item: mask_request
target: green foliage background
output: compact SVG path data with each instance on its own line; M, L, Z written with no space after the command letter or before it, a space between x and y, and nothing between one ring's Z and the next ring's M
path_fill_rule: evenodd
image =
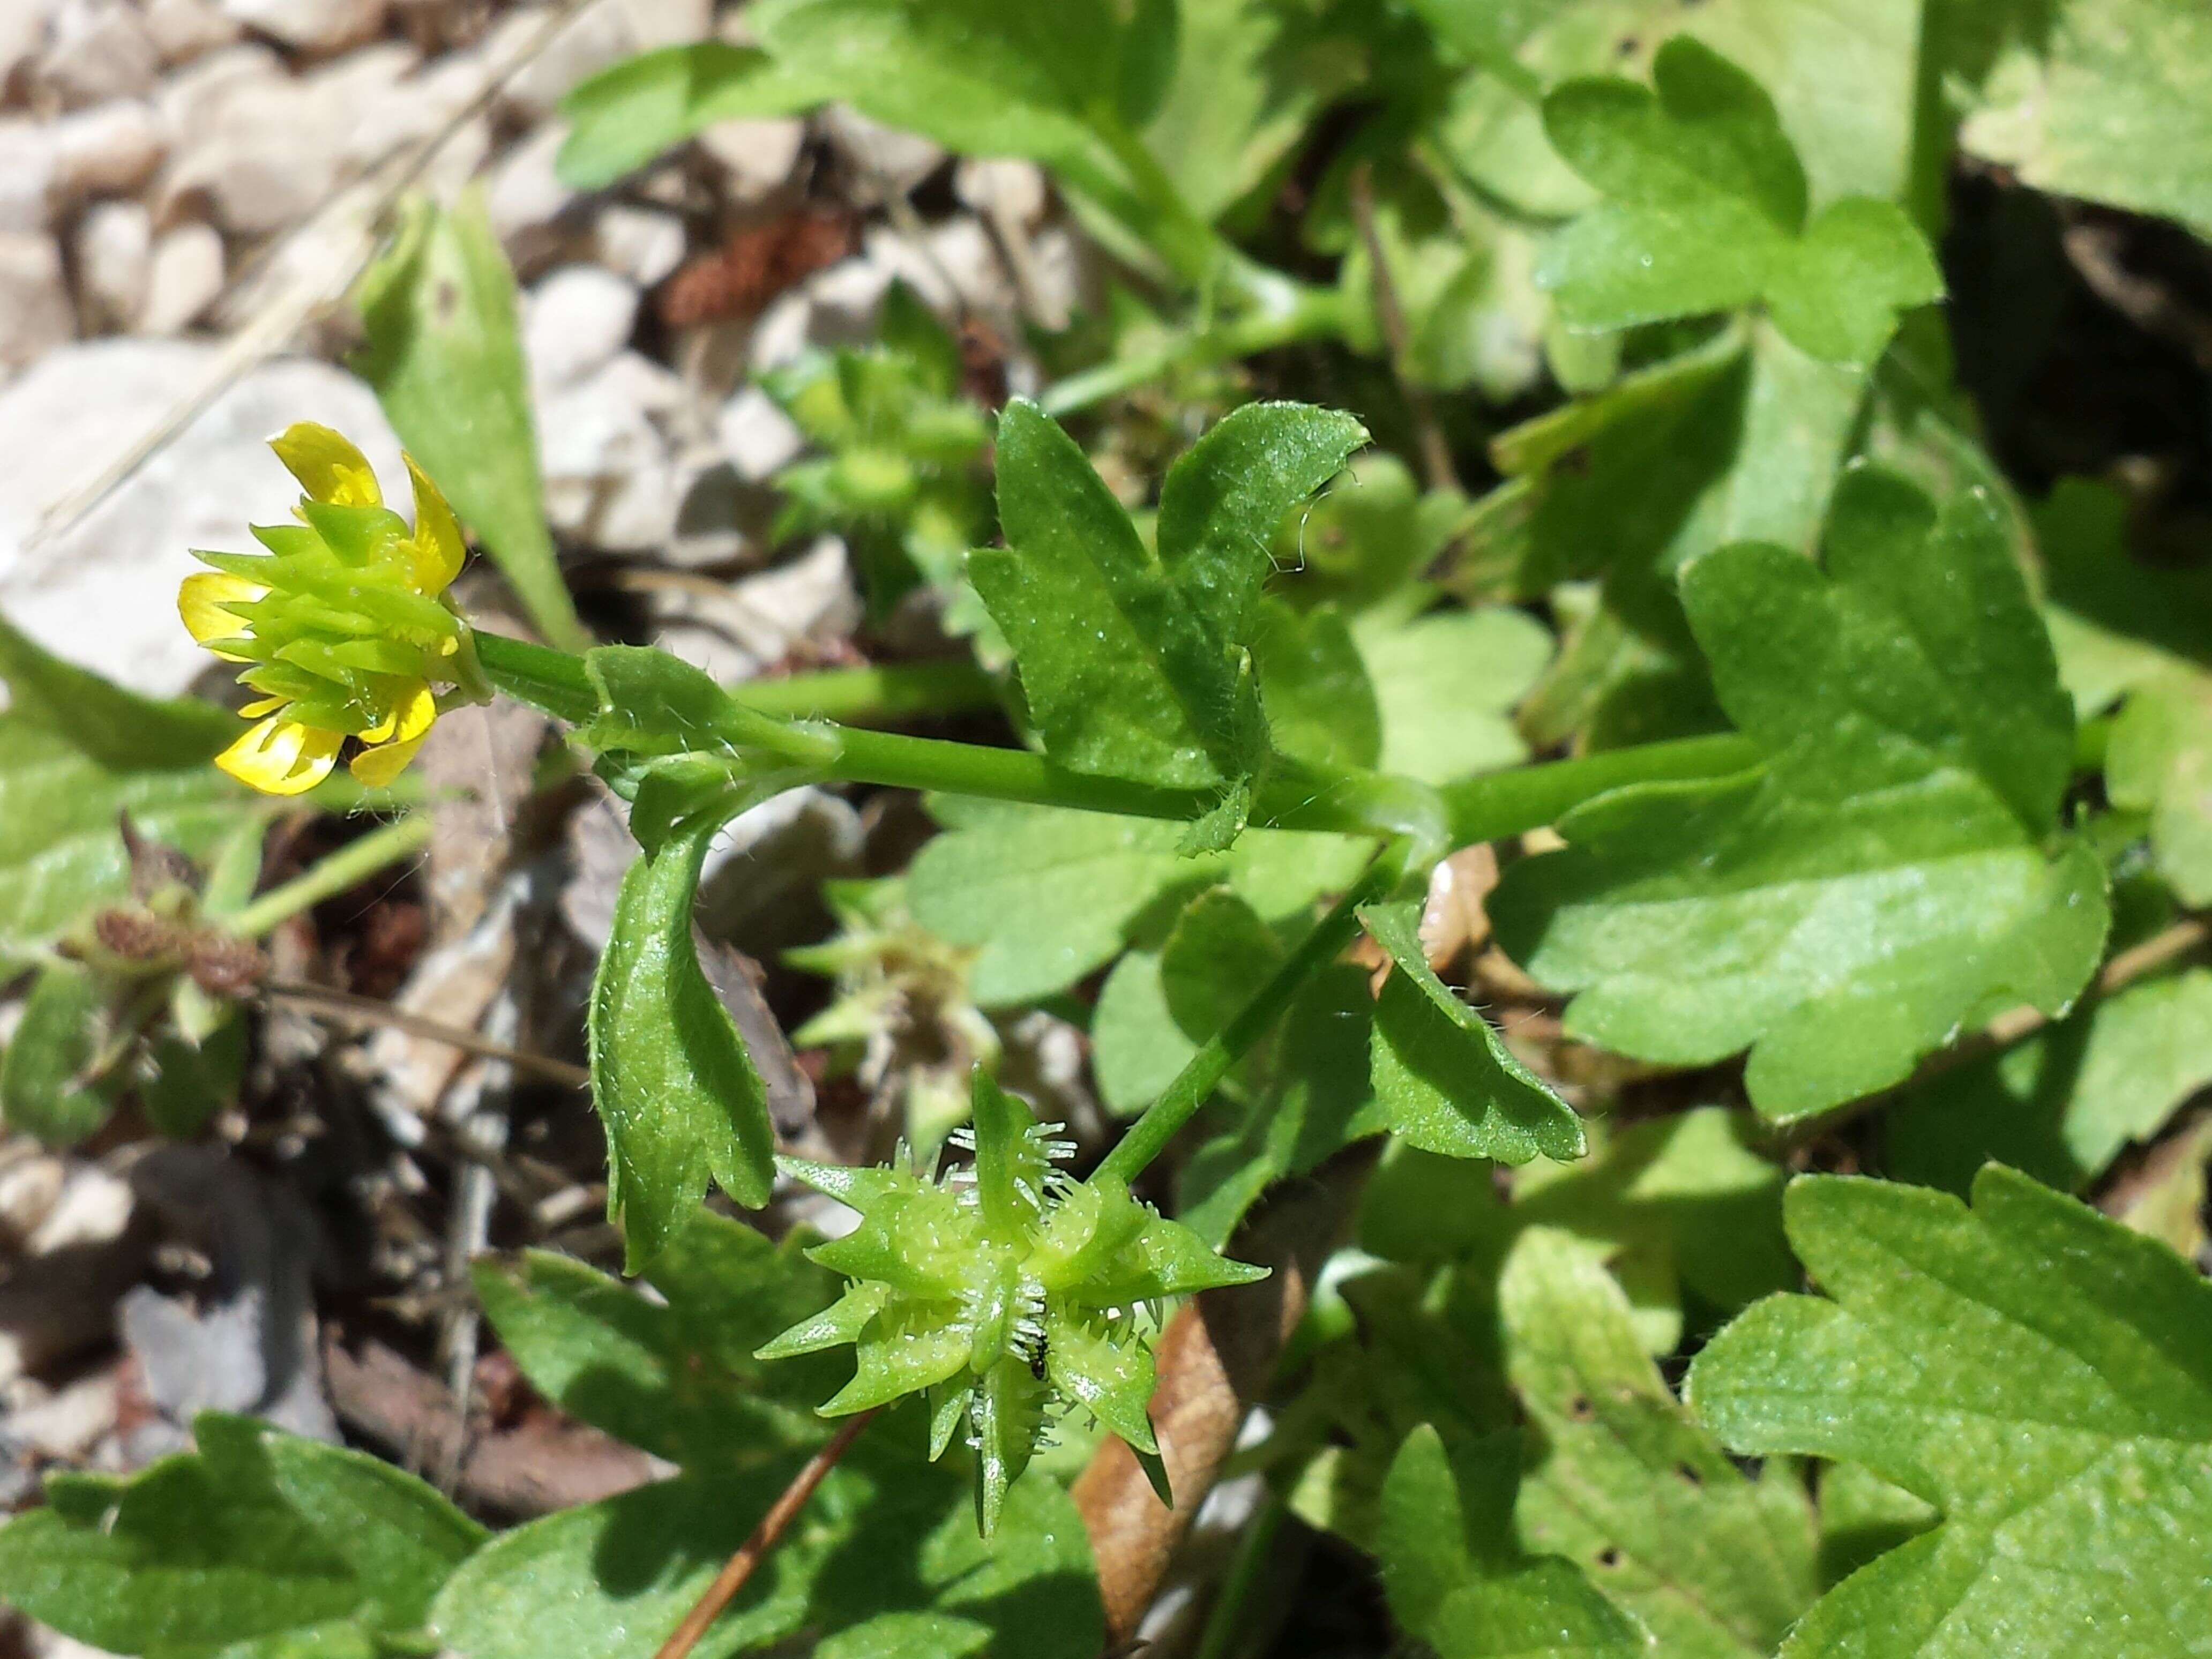
M575 91L563 176L604 188L718 121L846 103L964 155L1032 160L1112 268L1101 312L1030 343L1048 383L994 411L968 395L953 337L902 289L870 343L807 357L769 386L811 445L785 476L780 534L844 534L879 623L919 595L966 656L894 713L959 711L1000 740L956 744L762 706L654 651L589 643L545 531L508 271L476 204L412 213L363 290L364 373L556 652L484 636L489 679L553 714L629 808L639 843L591 1000L588 1054L633 1285L544 1254L483 1262L477 1290L498 1337L548 1401L671 1465L665 1480L494 1534L388 1464L210 1414L192 1450L127 1479L65 1473L0 1534L0 1597L80 1639L153 1659L650 1654L812 1450L843 1362L757 1352L839 1298L841 1276L702 1201L770 1202L776 1149L759 1073L694 955L693 898L708 842L735 813L799 782L921 788L938 830L900 873L831 895L843 932L796 959L835 985L802 1036L843 1068L920 1023L988 1068L1011 1024L1039 1007L1079 1026L1126 1176L1211 1250L1282 1194L1335 1194L1314 1291L1238 1455L1261 1495L1185 1647L1207 1659L1343 1653L2179 1659L2212 1648L2212 1320L2198 1095L2212 1080L2212 989L2199 911L2212 899L2212 635L2205 364L2176 368L2199 400L2151 465L2066 407L2063 372L2125 382L2130 363L2079 358L2078 226L2119 228L2169 306L2190 308L2212 230L2212 14L2185 0L752 0L744 46L709 40L647 52ZM994 1529L977 1534L965 1450L909 1402L861 1443L698 1651L1088 1658L1108 1642L1096 1559L1069 1485L1099 1426L1072 1412L1063 1447L1008 1485L995 1430L978 1432ZM96 1132L124 1085L97 1071L112 1000L70 941L129 884L115 814L196 855L258 823L204 759L227 717L105 686L0 627L0 962L40 975L0 1072L7 1121L60 1143ZM1023 1356L1014 1308L964 1302L884 1224L830 1261L904 1298L863 1346L972 1340L975 1376ZM1504 866L1450 949L1424 934L1468 842ZM927 1162L957 1118L966 1079L911 1087L902 1127ZM1174 1309L1149 1295L1109 1312L1130 1353ZM2186 339L2137 306L2130 349L2180 360Z

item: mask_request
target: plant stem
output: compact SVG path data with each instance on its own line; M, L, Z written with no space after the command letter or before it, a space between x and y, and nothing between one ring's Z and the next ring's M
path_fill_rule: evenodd
M492 1041L477 1033L419 1016L386 1002L330 988L297 981L269 981L262 989L270 1000L298 1003L319 1013L389 1027L478 1056L510 1064L515 1069L572 1089L588 1089L590 1072L580 1066Z
M743 705L759 712L790 717L822 718L866 725L883 724L915 717L956 714L998 707L997 691L991 677L970 660L945 659L907 664L875 665L745 681L730 688L732 696Z
M1255 826L1360 834L1420 830L1440 800L1449 846L1470 845L1548 824L1585 799L1629 783L1715 778L1748 769L1762 758L1755 744L1735 733L1671 740L1479 775L1430 792L1410 781L1374 772L1323 778L1288 772L1264 781L1251 814ZM1182 822L1200 818L1215 802L1206 792L1172 789L1068 771L1027 750L948 742L824 724L793 727L791 759L822 768L830 780L953 793ZM571 723L589 720L599 709L580 659L503 636L479 634L477 646L488 675L499 688Z
M1097 1173L1132 1183L1212 1094L1236 1062L1273 1027L1308 977L1334 959L1358 933L1358 907L1391 891L1405 872L1407 847L1402 842L1380 850L1364 872L1219 1032L1209 1039L1100 1164Z
M1235 1555L1203 1627L1194 1659L1229 1659L1253 1624L1251 1602L1257 1593L1289 1510L1283 1499L1270 1493L1237 1544Z
M1178 187L1150 149L1109 107L1091 109L1089 124L1124 172L1141 213L1133 216L1124 208L1120 215L1127 228L1141 237L1183 283L1193 289L1204 289L1235 255L1225 240L1190 208Z
M241 939L258 939L292 916L343 890L380 869L422 849L431 838L431 820L419 812L390 823L335 851L293 879L262 895L222 922L226 930Z
M880 1410L878 1407L852 1417L802 1468L656 1654L653 1659L684 1659L734 1597L805 1506L818 1486Z
M1439 792L1447 814L1450 844L1456 848L1500 838L1554 823L1571 808L1599 794L1631 783L1717 778L1747 769L1763 758L1754 743L1739 734L1728 733L1669 740L1479 775L1442 787Z
M839 727L839 753L825 764L830 776L839 781L914 788L1187 823L1205 816L1217 798L1207 791L1169 788L1066 770L1030 751ZM1429 793L1386 774L1349 773L1324 779L1293 774L1262 781L1249 819L1255 827L1371 835L1419 829L1437 811Z
M1343 307L1340 297L1331 290L1304 289L1285 308L1256 311L1223 324L1177 331L1148 350L1110 361L1057 381L1045 390L1039 401L1047 412L1057 417L1074 412L1139 386L1179 366L1211 367L1310 339L1331 337L1341 331Z
M730 690L735 702L757 712L789 717L815 717L873 723L916 715L963 712L996 705L996 690L989 676L970 661L958 659L829 671L744 682ZM587 722L599 713L599 700L580 658L504 635L479 632L475 635L476 651L486 677L495 688L572 725Z
M580 657L508 636L477 630L473 637L478 661L488 680L501 691L569 724L580 725L593 720L599 712L599 699Z
M1413 379L1411 371L1411 337L1376 213L1371 163L1363 161L1353 168L1349 183L1350 203L1369 258L1373 305L1388 349L1393 374L1413 422L1426 486L1432 490L1447 489L1462 494L1462 486L1429 390Z

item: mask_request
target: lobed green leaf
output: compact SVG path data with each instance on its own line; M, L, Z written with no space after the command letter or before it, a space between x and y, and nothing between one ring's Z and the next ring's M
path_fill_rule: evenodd
M1547 95L1545 128L1557 150L1604 198L1557 234L1537 275L1571 328L1606 330L1766 303L1778 325L1805 350L1824 360L1863 367L1880 356L1902 312L1942 297L1942 279L1923 238L1901 208L1870 197L1833 201L1808 222L1806 175L1765 91L1747 74L1691 35L1669 40L1654 59L1652 89L1620 79L1571 81Z
M473 1273L478 1297L508 1352L545 1398L572 1416L693 1471L746 1468L819 1441L825 1432L812 1407L835 1380L836 1364L763 1362L755 1350L835 1294L835 1279L805 1261L796 1244L781 1247L741 1223L699 1208L647 1267L646 1279L659 1295L656 1301L568 1257L536 1251L480 1262Z
M932 807L948 829L918 854L908 874L908 896L917 921L951 944L980 948L969 980L971 997L985 1008L1034 1001L1066 988L1111 960L1142 930L1152 906L1178 902L1188 890L1224 880L1270 922L1294 915L1355 878L1368 851L1357 839L1295 832L1250 831L1227 853L1185 857L1178 850L1182 833L1172 823L1067 810L939 798Z
M1088 118L1115 101L1121 53L1115 14L1103 0L1071 0L1048 11L1010 0L769 0L748 21L781 72L830 88L879 122L933 138L951 149L977 155L1018 155L1056 163L1087 155L1097 147Z
M134 692L52 654L0 617L0 680L9 687L10 711L19 719L33 720L64 734L85 755L110 770L155 772L204 765L233 741L241 730L235 716L219 706L194 697L155 698Z
M1576 1561L1595 1586L1650 1630L1662 1651L1689 1659L1765 1659L1816 1595L1814 1516L1796 1468L1779 1460L1748 1477L1677 1401L1639 1342L1628 1298L1588 1242L1540 1226L1522 1233L1507 1257L1498 1285L1510 1377L1536 1433L1515 1511L1523 1546Z
M0 972L20 970L39 950L94 906L128 892L130 860L117 827L118 814L128 811L141 834L197 857L208 854L258 811L247 791L210 767L110 768L84 751L69 734L13 709L0 714L0 820L8 829L0 838Z
M1884 1121L1890 1171L1895 1177L1966 1193L1983 1163L1995 1159L2061 1188L2077 1189L2105 1172L2129 1142L2149 1140L2188 1098L2212 1082L2212 973L2201 969L2137 985L2086 1006L2066 1020L2002 1054L1974 1060L1905 1091Z
M2212 80L2212 19L2186 0L2062 0L2037 14L2034 27L2002 30L1998 51L1961 55L1960 70L1983 76L1982 96L1960 132L1963 149L1982 160L2012 168L2033 189L2174 218L2203 235L2212 224L2212 199L2203 163L2212 141L2204 91ZM1986 27L1968 40L1996 33Z
M1684 574L1684 599L1723 706L1769 754L1762 769L1734 780L1636 787L1592 800L1561 823L1571 849L1509 871L1491 907L1502 943L1544 981L1579 994L1567 1012L1569 1030L1622 1052L1676 1064L1704 1064L1750 1047L1747 1079L1754 1103L1771 1116L1799 1116L1902 1080L1918 1057L2014 1002L2063 1012L2095 969L2108 921L2102 868L2082 846L2045 851L2070 757L2070 716L2047 642L1988 505L1970 496L1934 513L1902 482L1864 467L1847 475L1828 525L1826 574L1780 549L1740 544L1703 556Z
M90 1073L107 1039L107 995L97 975L81 963L64 960L42 967L24 1001L21 1018L0 1059L0 1122L51 1147L69 1147L89 1137L105 1124L126 1080L118 1071L97 1078Z
M1802 1178L1786 1204L1791 1241L1826 1297L1781 1296L1756 1305L1698 1356L1687 1381L1689 1403L1734 1450L1754 1455L1810 1454L1858 1462L1937 1507L1942 1522L1844 1580L1813 1607L1781 1648L1785 1659L1856 1653L1930 1656L2001 1650L2024 1659L2094 1651L2120 1659L2212 1652L2212 1601L2196 1546L2212 1522L2212 1287L2172 1252L2002 1166L1990 1165L1975 1180L1972 1208L1942 1193L1861 1179Z
M1435 1430L1423 1425L1409 1435L1391 1466L1382 1495L1376 1542L1392 1612L1401 1625L1446 1659L1504 1659L1540 1653L1553 1659L1625 1659L1646 1649L1644 1635L1565 1560L1523 1556L1512 1543L1505 1514L1511 1493L1469 1455L1455 1460Z
M968 575L1013 649L1032 715L1048 755L1071 769L1184 787L1229 787L1257 769L1267 743L1245 641L1220 630L1218 604L1209 613L1138 538L1134 527L1074 442L1033 404L1016 399L1001 416L998 441L999 508L1008 546L971 553Z

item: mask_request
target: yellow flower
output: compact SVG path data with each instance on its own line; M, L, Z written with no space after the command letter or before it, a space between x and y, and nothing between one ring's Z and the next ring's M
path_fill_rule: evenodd
M416 512L413 529L385 506L374 473L356 447L331 428L302 422L272 441L272 449L304 489L295 525L252 527L264 554L196 553L214 569L186 578L179 594L179 614L193 637L217 655L246 665L240 681L260 695L241 712L256 723L216 761L224 770L264 793L288 796L310 789L327 776L349 741L359 745L349 763L355 777L373 787L390 783L412 757L441 708L488 696L476 665L472 635L441 597L461 568L465 550L458 523L434 485L409 458Z

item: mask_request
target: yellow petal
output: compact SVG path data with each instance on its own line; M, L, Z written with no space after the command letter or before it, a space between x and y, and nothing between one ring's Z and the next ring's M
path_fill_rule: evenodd
M418 682L411 693L399 704L397 737L399 742L410 742L418 739L429 730L439 713L434 695L427 684Z
M385 713L372 725L356 728L355 734L368 744L379 744L395 738L403 742L420 736L429 729L438 713L435 699L426 681L400 682L403 689L383 704Z
M335 430L314 422L296 422L270 441L270 447L311 499L316 501L341 506L376 507L383 501L373 470L358 448Z
M423 738L419 736L413 738L386 743L362 749L350 762L350 771L362 784L373 787L382 787L392 782L421 748Z
M412 544L416 591L427 595L441 592L459 572L466 551L459 526L441 493L410 456L404 457L414 488L415 526Z
M185 624L197 642L234 637L246 631L243 620L223 607L231 604L249 604L264 596L267 588L240 577L220 572L201 572L185 578L179 592L179 611ZM232 660L245 660L231 653L216 653Z
M217 758L216 764L227 773L258 791L276 795L296 795L312 788L331 773L343 736L272 715L256 725Z
M272 696L253 700L239 711L242 718L256 720L286 706L293 699L282 696Z

